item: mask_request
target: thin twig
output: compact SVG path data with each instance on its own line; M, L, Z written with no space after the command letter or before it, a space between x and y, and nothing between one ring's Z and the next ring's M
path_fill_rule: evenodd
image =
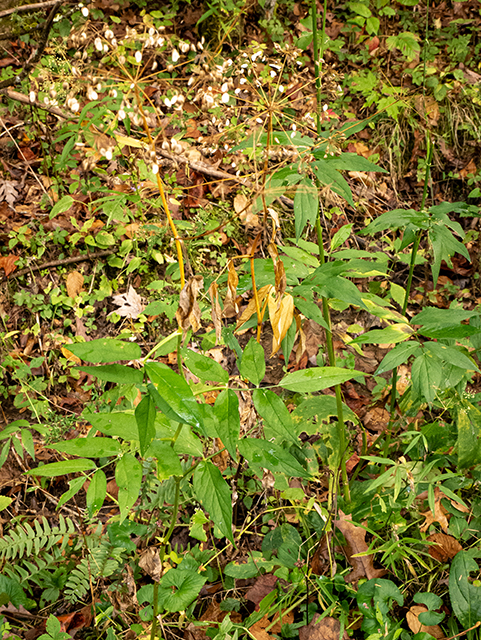
M44 2L27 5L24 5L11 8L0 12L0 18L10 15L16 12L34 11L45 8L53 6L57 4L58 0L47 0Z
M110 255L116 252L118 249L112 249L78 256L55 260L38 265L33 265L29 267L22 269L15 273L11 274L14 278L24 275L33 271L39 271L47 268L82 262L92 260Z
M35 107L53 114L62 119L77 122L78 118L70 114L67 114L57 107L47 105L37 100L31 101L29 97L23 94L8 88L0 89L0 93L11 99L26 105Z
M40 34L39 37L37 48L32 50L32 52L19 74L6 79L0 82L0 90L16 84L22 81L26 77L39 61L45 49L50 31L52 27L55 16L62 3L62 0L57 0L53 5L48 17Z

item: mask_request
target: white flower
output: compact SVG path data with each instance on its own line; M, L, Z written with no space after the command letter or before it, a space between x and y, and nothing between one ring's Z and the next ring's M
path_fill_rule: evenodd
M110 161L111 160L113 156L112 152L112 148L111 150L110 148L106 150L105 155L106 159Z
M36 95L34 91L30 91L29 95L29 99L31 103L34 103L36 99Z
M89 13L89 9L87 7L83 7L81 11L83 16L86 18L88 17Z
M120 120L124 120L126 117L126 112L122 109L120 109L118 113L118 119Z
M323 108L323 110L325 113L328 109L328 105L326 104L324 104L322 110Z
M173 49L171 57L172 57L172 61L174 64L179 60L180 56L179 52L175 49Z
M96 37L94 41L94 45L97 51L102 52L103 50L103 45L101 40L100 37Z
M152 172L155 176L159 171L159 167L155 162L152 166Z
M227 104L229 102L230 98L229 94L227 93L223 93L221 99L224 104Z
M136 51L135 54L135 59L138 65L139 64L140 64L142 60L142 52L140 51Z

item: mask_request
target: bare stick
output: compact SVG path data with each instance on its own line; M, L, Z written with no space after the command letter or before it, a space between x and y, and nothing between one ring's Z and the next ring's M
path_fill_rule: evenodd
M15 273L10 274L14 277L19 277L33 271L39 271L51 267L61 266L69 264L82 262L92 260L110 255L116 252L116 249L107 250L88 254L51 261L39 265L35 265L22 269Z
M33 11L44 8L52 6L56 4L58 0L47 0L44 2L27 5L24 5L11 8L0 12L0 18L10 15L16 12L23 12L32 10Z
M79 120L75 116L67 114L57 107L53 106L49 106L37 100L31 101L28 96L8 88L0 89L0 93L11 99L29 106L33 106L53 114L62 119L67 120L71 120L76 122Z

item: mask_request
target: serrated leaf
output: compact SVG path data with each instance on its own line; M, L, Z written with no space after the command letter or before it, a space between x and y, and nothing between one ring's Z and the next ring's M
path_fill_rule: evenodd
M184 361L188 369L198 377L201 381L212 381L226 383L229 381L229 374L221 365L211 358L190 349L187 349L183 355Z
M279 383L280 386L294 392L307 393L322 390L345 382L355 377L361 376L366 374L362 372L338 367L315 367L287 374Z
M115 364L110 365L92 366L80 366L75 368L79 370L83 371L98 378L99 380L121 384L141 384L143 381L143 371L125 365Z
M224 536L234 544L232 529L232 504L231 491L229 486L226 482L218 468L211 461L202 461L197 467L194 472L193 481L194 490L197 498L204 508L208 512L213 523L221 533Z
M247 378L253 385L259 385L264 377L266 368L265 361L264 350L254 337L249 341L244 350L239 368L240 376Z
M26 474L44 477L56 477L72 473L76 473L97 468L95 464L92 460L84 459L74 459L59 462L51 463L25 472Z
M274 472L284 473L289 477L296 477L309 478L309 474L305 470L291 453L275 443L255 438L244 438L239 441L238 446L240 452L250 463L270 470Z
M144 456L145 452L155 436L155 427L156 409L154 401L150 395L150 394L143 397L141 401L135 409L135 419L137 423L139 436L140 450L141 455Z
M385 372L391 370L408 361L409 357L416 354L421 351L421 347L419 343L415 342L408 342L403 344L399 344L387 353L385 357L384 357L374 375L380 375Z
M296 430L289 412L284 402L274 392L269 389L254 389L252 398L254 406L256 410L268 426L276 435L279 441L285 440L292 442L297 442Z
M115 477L118 488L119 486L118 500L120 512L120 523L124 521L139 496L142 479L142 465L133 455L126 453L118 460L115 471Z
M91 517L97 512L99 511L103 504L106 496L107 484L105 473L99 468L92 477L86 495L86 501Z
M145 366L148 376L156 386L152 389L157 393L152 392L152 396L155 402L163 413L170 419L182 423L193 425L202 429L202 411L199 406L188 383L179 375L175 373L168 367L160 363L147 362ZM151 392L151 387L149 386L149 392Z
M173 476L181 476L183 472L179 457L170 443L155 439L151 443L148 449L147 449L145 457L153 457L157 459L157 475L159 480L163 480Z
M237 460L237 443L239 438L240 428L239 402L236 393L231 389L225 389L216 397L214 408L214 412L217 419L216 431L218 436L227 449L233 460Z
M295 232L296 236L297 241L304 230L305 226L308 222L314 226L318 214L319 206L319 201L317 191L311 180L304 177L297 187L294 199Z
M121 360L135 360L141 358L141 350L138 344L113 338L104 338L82 343L77 343L68 345L70 351L78 357L89 362L98 363L106 363Z
M71 455L75 455L95 458L115 456L121 453L121 449L120 445L117 441L110 438L95 437L89 438L78 438L67 441L49 445L49 448Z
M134 413L124 412L98 413L92 413L85 411L82 415L83 418L98 430L107 435L120 437L125 440L139 440L139 436L137 424Z

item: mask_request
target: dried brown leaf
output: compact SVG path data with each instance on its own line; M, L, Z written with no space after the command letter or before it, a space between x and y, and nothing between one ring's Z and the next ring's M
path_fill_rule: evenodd
M299 640L339 640L340 636L340 621L332 617L326 617L319 621L320 614L316 613L309 624L299 628ZM345 630L342 639L347 640L348 636Z
M228 265L228 274L227 291L224 303L223 317L228 318L235 317L239 310L236 300L237 296L236 290L237 292L238 277L232 260L229 260Z
M67 293L69 297L73 299L77 297L80 293L83 287L84 281L84 277L79 271L73 271L68 274L66 283Z
M203 276L192 276L185 285L180 294L179 305L176 315L177 321L184 332L191 327L195 333L200 327L200 309L197 300L198 294L203 286Z
M294 298L289 294L285 294L283 298L278 303L274 297L272 289L271 291L268 300L269 313L273 334L272 352L271 357L278 351L285 336L292 323L294 315Z
M214 326L216 338L216 344L220 343L222 336L222 325L221 320L222 316L222 312L219 301L218 291L218 287L217 283L213 282L210 286L208 291L211 301L211 305L212 319Z
M440 627L437 625L428 626L421 623L418 618L419 614L429 611L424 605L413 605L406 614L406 620L409 627L413 633L426 632L438 640L440 640L445 637Z
M387 572L383 569L375 569L373 562L373 555L354 557L355 555L368 551L368 546L365 540L366 532L364 528L356 525L352 522L352 514L346 515L341 511L339 511L339 519L334 522L335 526L341 531L347 542L345 550L349 561L353 568L351 572L346 578L346 582L351 583L363 577L370 579L383 577Z
M7 278L16 268L15 262L20 258L12 254L11 254L7 256L0 256L0 269L3 269Z
M437 543L434 545L430 545L428 551L431 556L436 560L443 562L453 558L462 548L461 544L452 536L441 533L435 533L427 537L427 541Z
M424 532L428 530L429 526L435 522L438 522L445 533L447 533L448 527L448 513L441 503L442 498L446 497L438 487L435 487L434 491L435 503L435 508L434 515L430 509L420 514L425 518L425 523L421 526L420 531Z
M120 307L114 311L119 315L127 318L136 319L142 312L144 308L141 297L132 286L130 286L128 292L123 294L118 294L111 297L114 304Z
M158 582L161 577L161 564L159 552L157 548L152 547L148 547L142 554L139 560L139 564L140 568L148 574L154 581Z

